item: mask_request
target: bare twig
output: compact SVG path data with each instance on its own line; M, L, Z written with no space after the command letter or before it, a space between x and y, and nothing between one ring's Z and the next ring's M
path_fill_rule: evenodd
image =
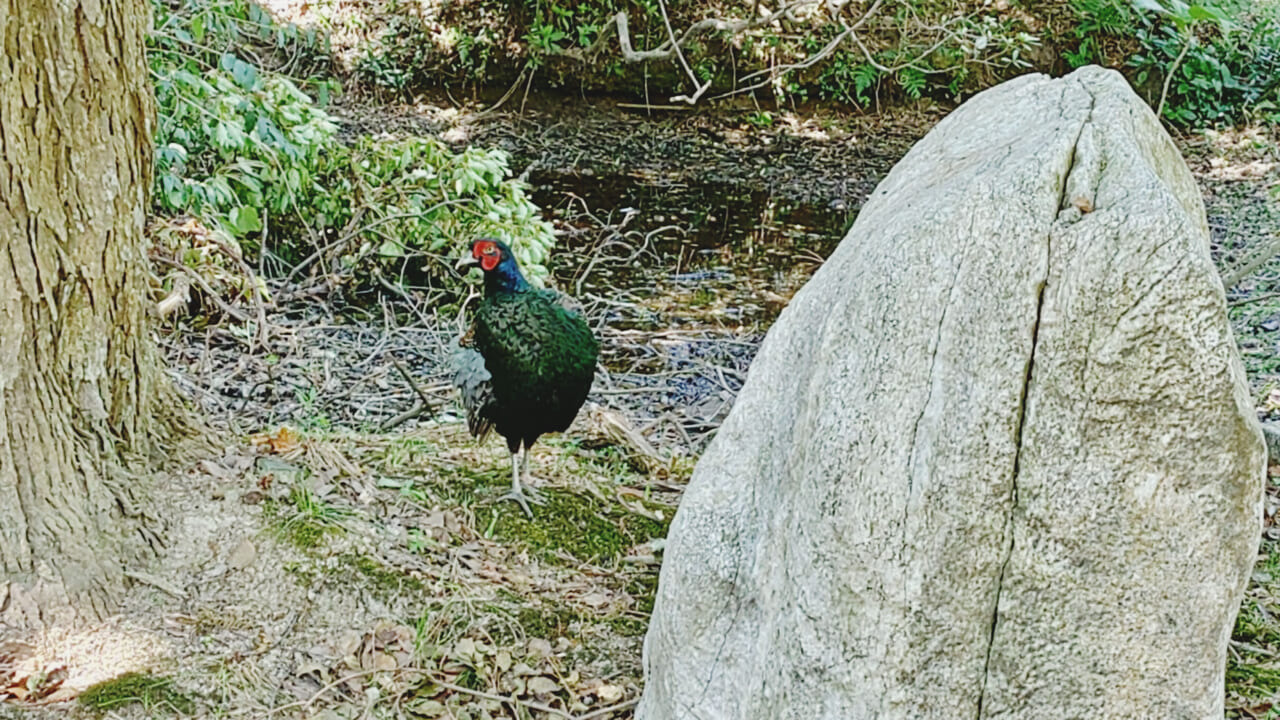
M187 593L172 583L163 579L143 572L126 569L123 572L124 575L139 582L155 587L176 598L183 599L187 599Z
M478 690L474 690L442 680L438 675L428 672L431 676L431 682L441 687L454 691L482 698L510 704L559 716L571 720L576 720L574 715L566 711L539 703L518 700L513 697L503 696Z
M514 82L502 97L491 106L475 114L476 119L482 118L497 111L516 91L525 80L525 74L530 68L526 65L520 72Z
M695 104L697 100L710 86L710 81L701 82L690 66L677 39L667 11L665 0L658 0L658 4L661 15L668 37L677 59L696 89L692 96L679 95L671 98L671 102L684 102L689 105Z
M618 35L620 51L625 62L632 63L671 59L694 39L704 34L717 31L737 34L769 25L784 17L792 16L799 8L817 4L822 0L800 0L794 3L785 4L778 10L766 16L752 20L733 21L716 18L708 18L693 23L678 37L669 29L669 39L654 49L639 51L634 49L630 33L627 12L622 10L611 18ZM603 31L594 46L586 52L593 52L608 36ZM666 18L665 7L662 13Z
M248 323L251 319L247 315L226 303L221 297L198 272L180 263L164 257L154 257L155 261L181 271L193 280L201 289L219 308L225 314L242 323Z
M398 359L392 358L393 365L401 375L410 385L425 406L428 413L433 420L437 418L431 406L430 400L422 389L404 367Z
M1280 296L1280 292L1270 292L1254 296L1235 300L1228 303L1228 307L1240 307L1259 302L1272 299Z
M1247 257L1224 274L1223 281L1225 287L1229 289L1233 287L1256 271L1280 253L1280 234L1278 236L1260 247L1249 253Z
M592 711L576 717L574 720L591 720L609 713L626 709L638 704L640 698L634 698L619 703Z
M387 432L405 422L426 413L434 420L438 421L430 400L422 389L403 366L398 359L392 357L392 362L395 368L410 385L419 398L419 402L414 405L411 409L393 418L382 425L379 431Z
M1187 40L1179 54L1175 59L1164 79L1160 99L1156 111L1157 118L1163 120L1163 110L1165 106L1168 92L1174 75L1195 41L1195 34L1193 30L1187 29Z

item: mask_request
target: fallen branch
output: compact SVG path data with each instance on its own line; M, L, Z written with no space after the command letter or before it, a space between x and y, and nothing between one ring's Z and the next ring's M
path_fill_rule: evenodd
M380 427L380 432L387 432L409 420L417 417L425 413L429 415L432 420L438 420L431 403L426 394L397 359L392 357L393 366L410 385L419 398L419 402L414 405L411 409L389 420Z
M1225 288L1230 289L1263 267L1280 253L1280 234L1276 238L1249 253L1245 258L1223 274L1223 283Z

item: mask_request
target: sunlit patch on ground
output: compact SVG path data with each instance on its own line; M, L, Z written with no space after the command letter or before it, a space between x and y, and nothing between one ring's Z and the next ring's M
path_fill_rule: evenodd
M90 688L129 672L141 672L166 663L173 654L172 645L155 628L117 619L78 626L56 626L43 629L37 634L0 640L0 701L9 700L39 705L50 705L73 700Z

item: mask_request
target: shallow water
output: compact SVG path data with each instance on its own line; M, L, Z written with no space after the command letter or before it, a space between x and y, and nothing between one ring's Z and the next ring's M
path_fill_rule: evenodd
M777 198L762 190L713 181L698 184L669 182L639 174L594 176L556 174L532 177L533 197L566 231L555 269L557 284L571 294L617 301L609 316L609 325L617 329L652 329L697 326L765 330L801 285L835 248L857 213L840 200L818 205ZM615 230L600 232L601 222ZM604 248L609 239L619 241Z

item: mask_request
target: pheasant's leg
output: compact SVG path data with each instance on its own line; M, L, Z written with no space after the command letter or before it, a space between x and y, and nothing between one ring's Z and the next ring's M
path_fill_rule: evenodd
M518 457L517 453L512 453L512 490L499 500L511 500L517 503L531 520L533 515L528 505L529 501L539 505L546 502L530 488L527 493L522 490L521 477L525 464L522 457ZM521 449L520 453L522 456L525 451Z
M524 494L528 497L529 501L540 505L546 503L545 499L542 495L536 488L529 484L530 476L528 470L529 457L530 455L529 449L526 445L521 452L520 475Z

